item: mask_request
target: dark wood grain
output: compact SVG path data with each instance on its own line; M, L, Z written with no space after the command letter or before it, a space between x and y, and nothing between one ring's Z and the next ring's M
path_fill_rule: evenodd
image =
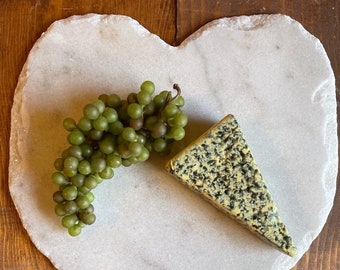
M329 57L335 74L336 82L336 89L339 89L340 83L340 21L339 17L340 9L340 1L336 0L302 0L304 1L281 0L223 1L199 0L177 0L177 28L176 39L178 43L182 42L187 37L206 23L217 18L243 15L247 15L269 13L267 14L278 13L285 14L290 16L301 23L305 28L322 42ZM318 238L313 243L309 250L298 263L293 270L321 270L340 269L340 182L338 181L334 205L326 224ZM339 94L337 90L337 100L339 100ZM338 116L340 112L338 108Z
M178 44L200 27L210 20L226 16L232 16L244 14L269 13L283 13L291 16L302 23L307 29L321 40L331 60L337 81L337 88L339 88L339 47L340 32L339 21L339 1L335 0L290 0L282 1L274 0L258 1L232 0L228 1L196 0L131 0L124 1L114 0L75 0L71 1L55 0L19 0L15 1L1 0L0 5L0 109L2 123L0 130L0 171L1 175L0 184L0 268L5 270L54 269L52 265L34 246L22 226L9 194L8 187L8 162L10 117L13 95L19 74L30 50L34 43L53 21L76 14L94 13L109 14L122 14L130 16L138 21L145 27L172 45ZM321 234L314 242L312 246L294 269L304 270L325 269L340 269L340 238L340 214L338 210L340 206L339 191L335 201L335 205Z

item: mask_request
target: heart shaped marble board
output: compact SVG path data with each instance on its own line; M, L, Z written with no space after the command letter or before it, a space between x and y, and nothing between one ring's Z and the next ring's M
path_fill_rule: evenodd
M10 145L10 192L25 227L35 245L59 269L290 269L308 248L323 226L332 206L336 187L337 163L336 105L334 76L327 56L320 42L293 19L282 15L262 15L224 18L209 23L177 47L170 46L149 32L133 19L123 16L90 14L83 16L75 16L54 23L35 44L21 73L14 98ZM97 98L98 94L115 92L124 97L129 93L138 91L141 82L148 79L154 81L158 91L172 88L173 83L179 83L186 101L185 111L190 119L185 140L173 147L173 155L228 113L232 113L237 119L251 148L281 215L298 248L298 257L292 258L274 249L220 212L177 181L164 170L164 165L171 156L154 155L149 161L127 168L116 169L114 179L103 182L95 191L96 224L86 227L79 237L71 238L60 224L60 218L54 215L52 196L57 187L52 184L50 176L53 172L53 162L67 145L65 132L62 127L62 120L68 116L79 119L83 105Z

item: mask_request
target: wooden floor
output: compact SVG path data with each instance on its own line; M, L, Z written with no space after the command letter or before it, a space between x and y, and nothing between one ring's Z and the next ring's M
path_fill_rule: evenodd
M224 17L265 13L278 13L287 14L303 24L306 29L321 40L330 59L335 74L338 90L340 78L340 0L226 0L222 1L210 0L130 0L123 1L115 0L84 0L80 1L46 0L19 0L15 1L1 0L0 5L0 101L0 109L2 124L0 130L1 177L0 182L0 270L54 269L50 262L39 252L31 242L21 223L10 197L8 189L8 164L10 117L13 96L19 74L30 50L34 43L53 21L75 14L95 13L116 14L128 15L137 20L150 31L158 35L169 44L178 45L193 32L211 20ZM305 270L335 270L340 268L340 192L338 191L333 209L321 234L313 243L310 249L303 257L294 269ZM338 180L338 190L340 186Z

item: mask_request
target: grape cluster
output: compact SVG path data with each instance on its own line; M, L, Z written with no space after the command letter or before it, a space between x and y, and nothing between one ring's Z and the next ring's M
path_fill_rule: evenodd
M62 125L69 132L67 138L70 145L54 163L55 171L52 175L52 181L60 188L52 195L55 202L55 213L62 218L62 224L71 236L76 236L80 234L83 227L94 223L96 219L92 203L94 199L93 189L105 179L111 179L114 175L114 169L123 166L128 166L148 159L152 151L159 152L167 152L172 142L180 140L185 136L185 127L188 120L187 115L180 110L185 104L179 87L175 84L176 95L172 97L171 91L163 91L153 97L155 86L152 81L146 81L141 84L139 93L130 93L126 99L122 99L116 94L104 94L99 96L97 100L84 106L82 116L77 123L73 118L65 118Z

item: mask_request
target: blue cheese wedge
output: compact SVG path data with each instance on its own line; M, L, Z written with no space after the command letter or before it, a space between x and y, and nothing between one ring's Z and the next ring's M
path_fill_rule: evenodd
M263 179L262 175L246 142L236 119L232 115L228 115L218 123L211 128L195 141L179 153L167 163L166 168L169 172L194 191L198 193L205 199L256 234L283 252L293 257L297 254L296 248L289 234L285 225L280 218L278 211Z

